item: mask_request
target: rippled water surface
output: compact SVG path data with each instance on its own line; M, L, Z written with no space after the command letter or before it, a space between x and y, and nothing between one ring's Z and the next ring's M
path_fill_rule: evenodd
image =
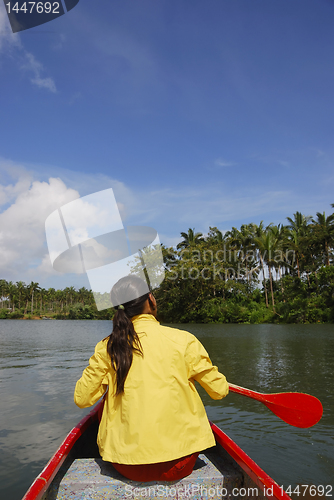
M214 401L199 387L210 420L216 423L279 484L284 486L302 484L334 484L334 402L333 398L334 342L334 325L178 325L197 335L209 352L212 360L231 382L261 392L281 392L290 391L305 392L316 396L323 402L324 412L322 420L311 429L298 429L287 425L260 403L232 393L223 401ZM73 402L73 388L87 363L96 343L110 333L111 323L107 321L28 321L0 320L0 399L1 403L0 426L0 498L19 500L70 430L88 410L79 410Z

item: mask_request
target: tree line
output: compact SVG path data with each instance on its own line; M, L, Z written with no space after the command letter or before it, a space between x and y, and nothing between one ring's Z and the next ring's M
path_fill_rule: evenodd
M183 240L174 248L163 247L165 271L165 279L156 293L159 303L161 316L164 321L175 322L231 322L236 323L289 322L299 323L334 322L334 213L329 215L318 212L315 217L304 215L297 211L292 217L287 217L287 224L269 225L251 223L242 225L239 229L235 227L223 234L217 227L210 227L207 237L190 228L187 233L181 233Z
M274 322L313 323L334 322L334 214L317 213L315 218L297 212L291 217L287 217L287 224L244 224L239 229L235 227L224 233L216 227L210 227L206 236L191 228L181 234L182 240L175 248L162 245L165 279L154 293L158 301L160 320L171 323L180 322L259 323ZM67 287L63 290L45 289L33 281L28 285L21 281L15 283L1 279L0 284L0 318L49 317L60 319L112 319L113 309L97 311L92 292L84 287L77 290L73 287Z
M62 290L57 290L53 288L46 289L40 286L38 282L32 282L26 285L22 280L15 283L1 279L0 282L0 319L5 319L36 318L40 317L60 319L110 319L113 315L112 310L98 311L96 307L94 297L91 291L84 287L77 290L72 286L66 288Z

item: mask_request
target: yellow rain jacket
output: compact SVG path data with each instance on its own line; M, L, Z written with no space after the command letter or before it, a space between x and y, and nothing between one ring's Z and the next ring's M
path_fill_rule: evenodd
M93 405L102 397L109 386L98 434L98 446L103 460L123 464L145 464L169 461L200 451L215 445L215 440L202 402L194 384L195 379L213 399L220 399L228 395L228 384L225 378L211 362L205 349L195 336L185 331L163 326L150 314L143 314L132 318L135 330L139 336L143 351L143 358L134 352L133 361L125 382L124 394L114 397L116 377L107 350L107 340L103 340L96 345L95 351L75 388L74 401L81 408Z

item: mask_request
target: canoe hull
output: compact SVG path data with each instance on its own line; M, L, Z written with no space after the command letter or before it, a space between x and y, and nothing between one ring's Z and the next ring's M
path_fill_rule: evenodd
M52 500L57 497L54 492L47 495L52 490L65 489L59 498L77 498L66 494L66 484L70 484L71 480L77 483L78 469L82 470L80 478L86 474L81 468L85 467L90 470L90 484L95 473L96 488L104 488L109 491L117 491L123 488L123 499L125 488L133 488L139 485L143 488L146 483L135 483L125 479L117 473L111 465L103 462L100 456L96 442L96 438L98 427L98 413L102 404L100 402L87 416L82 419L76 427L71 430L57 451L26 493L22 500ZM187 478L178 483L178 487L189 492L189 486L207 488L209 484L219 491L227 494L208 498L231 498L233 490L244 489L239 497L245 500L249 499L254 500L264 498L264 493L269 492L268 500L289 500L289 496L281 490L277 483L260 468L239 446L214 424L210 422L216 441L216 447L205 451L204 455L200 455L196 470ZM118 498L115 492L109 498ZM190 498L203 498L193 494ZM126 494L126 498L132 498L130 494ZM158 497L163 500L164 496L159 494ZM248 490L252 493L247 495ZM236 500L238 497L233 493ZM167 495L170 500L171 494ZM84 488L84 484L79 487ZM103 496L97 498L107 498Z

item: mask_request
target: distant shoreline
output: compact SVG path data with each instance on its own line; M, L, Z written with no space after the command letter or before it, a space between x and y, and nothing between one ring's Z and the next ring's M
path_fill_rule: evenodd
M33 321L38 320L46 321L44 320L61 321L74 321L72 320L81 321L98 321L102 320L106 321L110 321L112 319L104 318L75 318L65 317L59 318L51 317L47 317L31 316L33 317L13 318L8 317L4 319L13 320L22 320ZM252 323L248 322L228 322L230 323L213 321L209 322L204 322L198 321L197 324L220 324L224 325L229 324L257 325L264 324L322 324L331 324L331 322L322 322L318 321L301 323L299 322L291 323L278 322L280 323L275 323L268 321ZM180 324L192 324L195 322L187 321L179 322L171 321L166 321L164 317L164 319L159 321L164 324L171 324L175 323ZM0 318L0 322L3 318Z

